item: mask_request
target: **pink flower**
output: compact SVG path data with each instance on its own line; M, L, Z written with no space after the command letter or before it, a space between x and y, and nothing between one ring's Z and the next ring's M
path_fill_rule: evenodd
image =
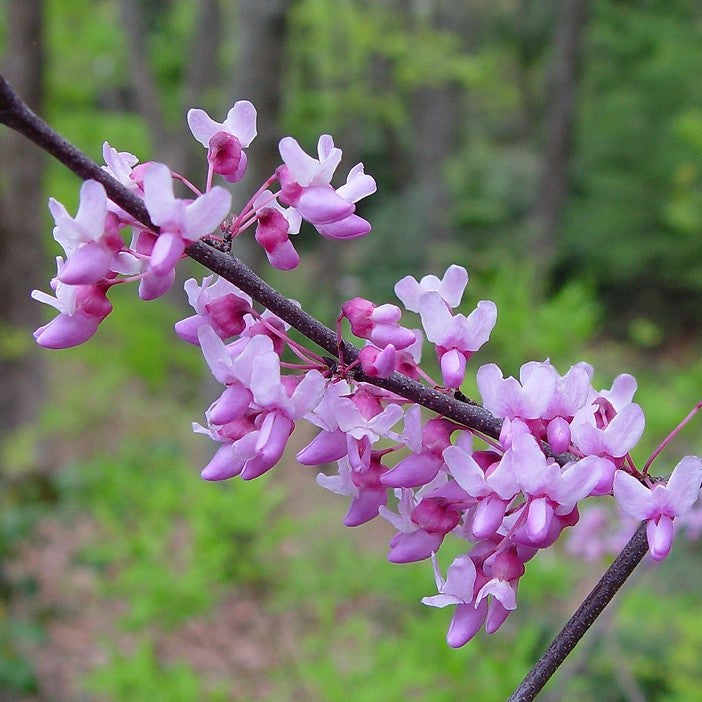
M208 160L214 172L224 176L230 182L238 182L244 177L248 159L243 149L249 146L256 135L256 120L257 116L255 108L249 101L237 101L229 111L224 122L219 123L211 119L205 111L200 109L190 109L187 114L187 121L193 135L200 143L208 149Z
M106 296L105 289L99 285L69 285L62 283L58 277L51 280L51 286L55 292L55 298L39 290L32 291L32 298L56 308L60 314L49 323L37 329L34 333L34 337L40 346L53 349L68 348L81 344L93 336L101 322L112 311L112 306ZM57 262L59 275L63 264L59 256Z
M382 453L373 451L367 467L352 468L348 459L342 459L338 461L338 476L328 476L323 473L317 474L317 482L320 486L337 494L351 496L352 500L343 523L347 526L356 526L366 523L378 515L379 508L387 503L387 489L381 483L379 478L387 469L380 461Z
M408 311L419 312L419 300L425 292L436 292L451 309L456 308L460 303L468 281L468 273L464 267L452 264L446 271L441 281L437 276L431 275L424 276L418 283L412 276L406 276L395 285L395 292Z
M174 198L171 171L165 164L152 163L146 172L144 179L145 205L154 224L160 227L160 234L153 248L150 260L150 270L161 277L173 269L183 254L186 246L215 230L230 211L231 203L231 194L223 188L216 186L193 201Z
M408 347L415 343L416 338L413 332L399 325L401 311L396 305L386 304L378 306L360 296L346 302L342 306L342 314L349 320L352 332L358 337L368 339L381 349L391 343L397 351Z
M283 138L278 146L285 165L276 169L281 188L278 197L283 204L292 206L324 236L333 239L348 239L365 235L371 230L368 222L354 214L354 202L376 191L375 179L363 172L363 165L359 163L349 173L346 184L335 191L330 184L332 176L341 159L342 151L334 146L331 135L321 135L318 144L318 159L314 159L303 151L296 140L291 137Z
M571 423L571 431L573 443L585 455L605 455L617 458L623 457L636 445L644 430L645 420L643 411L637 403L624 404L615 414L613 408L605 399L606 407L602 402L586 406L577 412Z
M80 204L75 218L70 216L63 205L52 198L49 201L49 208L55 220L54 237L63 247L67 255L67 261L62 265L59 275L61 282L73 285L87 285L94 284L107 277L110 271L132 273L139 271L139 264L133 256L119 255L124 245L119 232L119 219L113 214L108 212L108 200L103 186L95 180L88 180L83 183L80 193Z
M251 298L225 279L212 275L204 278L200 287L194 278L189 279L183 284L190 304L197 313L176 323L175 330L180 337L190 343L198 345L197 331L203 325L210 326L220 338L225 339L243 333L245 326L244 316L252 310Z
M497 308L492 301L480 301L475 309L467 317L461 314L453 315L439 293L429 292L421 296L419 303L419 311L424 329L428 340L434 343L441 366L443 380L447 387L458 388L463 381L467 362L473 353L479 349L488 340L497 318Z
M301 221L301 215L293 208L284 208L280 206L272 192L264 189L252 202L258 220L255 236L256 240L264 249L271 265L280 270L290 270L296 267L299 263L300 258L289 237L299 232Z
M606 459L593 456L589 456L576 462L567 464L562 468L553 460L545 456L534 437L527 433L516 433L511 448L507 451L501 463L508 467L521 489L528 498L526 524L527 534L533 545L538 546L548 537L554 515L565 515L571 513L579 501L590 495L599 482L603 473L609 470L611 462Z
M504 378L498 366L494 364L486 364L477 370L477 383L483 402L484 407L498 417L505 418L535 419L541 417L549 405L556 387L556 376L550 364L533 362L522 365L520 372L520 382L511 377Z
M480 628L487 614L488 606L487 600L483 598L480 602L475 603L475 590L477 573L475 565L468 554L456 557L447 570L446 581L442 578L435 555L432 555L436 583L439 594L421 599L423 604L436 607L456 606L447 634L447 642L450 647L457 648L463 646L474 637Z
M663 560L668 554L672 545L673 533L673 519L689 512L699 495L702 482L702 460L695 456L687 456L677 464L666 484L656 482L651 489L644 485L633 476L621 470L617 471L614 480L614 495L618 505L627 514L639 520L647 519L647 533L650 555L655 560Z

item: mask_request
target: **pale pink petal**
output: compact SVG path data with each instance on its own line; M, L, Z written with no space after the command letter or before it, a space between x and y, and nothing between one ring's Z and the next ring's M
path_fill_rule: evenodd
M237 137L244 148L249 146L257 134L256 125L257 113L253 104L246 100L242 100L235 103L228 113L224 125L228 131Z
M650 555L654 560L659 561L667 557L672 545L673 535L673 519L666 515L661 515L658 520L650 519L647 523L647 537Z
M303 191L295 205L295 207L304 219L314 224L326 224L339 221L352 214L355 206L341 197L329 186L322 185L307 188Z
M647 519L652 516L655 506L655 501L651 491L648 487L644 486L641 482L629 474L619 469L614 476L613 490L615 499L620 508L626 513L639 520Z
M667 483L667 491L674 504L676 516L688 512L699 496L702 479L702 460L695 456L685 456L677 465L673 471Z
M458 605L455 611L448 630L446 639L449 646L453 648L458 648L464 645L473 638L480 628L484 620L487 613L487 601L482 601L477 608L470 604Z
M206 148L208 148L210 140L215 133L223 130L224 125L213 120L209 116L203 109L190 109L187 114L187 121L194 138Z
M185 233L191 242L214 231L229 213L231 206L231 194L223 188L215 186L208 192L200 196L185 208Z
M496 323L497 317L497 306L491 301L480 301L475 309L470 313L466 319L466 333L469 340L463 350L472 351L476 351L487 342Z
M319 233L327 239L338 240L347 240L359 238L368 234L371 230L371 226L369 222L356 214L352 214L340 220L327 224L319 224L315 225Z
M340 187L336 190L337 194L350 202L355 203L361 199L370 195L376 192L377 186L373 177L363 172L363 164L359 163L349 174L346 184Z
M161 233L157 239L149 260L150 268L156 276L162 276L166 274L176 266L184 252L185 246L182 238L179 234L166 231Z
M297 141L291 137L285 137L279 141L279 151L284 162L287 166L291 175L298 184L304 187L309 186L319 166L319 162L304 152Z
M170 169L165 164L153 163L145 170L144 181L145 205L154 224L159 225L170 222L173 218L175 203L171 173Z
M454 264L450 266L446 271L441 282L439 290L442 297L451 308L455 308L459 305L468 282L468 273L465 268Z

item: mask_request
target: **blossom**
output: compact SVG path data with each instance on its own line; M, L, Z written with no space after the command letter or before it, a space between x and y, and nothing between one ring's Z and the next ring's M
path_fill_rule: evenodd
M368 466L353 468L346 457L338 461L338 475L328 476L323 473L317 474L317 482L320 486L337 494L353 497L344 521L345 526L357 526L367 522L377 516L380 508L387 503L387 488L380 483L380 477L387 469L381 462L382 452L372 451Z
M695 456L687 456L677 464L666 484L657 482L650 488L641 483L638 479L622 470L618 471L614 478L614 496L621 509L627 514L639 520L647 520L647 536L651 557L655 560L663 560L668 554L672 545L673 533L673 519L689 512L699 495L702 482L702 460Z
M119 256L124 244L119 233L119 221L115 215L108 212L108 201L104 187L95 180L86 180L81 187L79 208L75 218L69 215L64 206L53 198L49 199L49 208L55 221L54 237L63 247L67 257L58 275L61 282L73 285L88 285L97 283L108 275L111 270L116 272L133 273L138 270L139 264L133 256L125 255Z
M279 142L279 149L284 162L276 171L281 187L278 197L281 203L292 206L325 237L332 239L348 239L366 235L370 230L370 223L354 214L355 202L376 191L376 184L372 177L364 173L363 164L359 163L348 174L346 184L335 191L330 184L333 174L341 159L342 153L334 144L331 135L322 135L318 142L318 158L315 159L304 152L296 140L287 136Z
M464 267L456 265L451 265L446 270L441 281L437 276L431 275L424 276L419 282L412 276L406 276L396 283L394 291L408 311L419 312L419 300L425 292L436 292L450 308L455 308L460 304L464 290L468 282L468 273Z
M254 105L248 101L237 101L229 111L223 123L215 122L203 109L190 109L187 114L187 121L193 135L208 151L208 160L214 172L224 176L230 182L239 182L244 176L247 165L247 158L243 149L249 146L257 134L256 127L257 114Z
M173 269L182 255L187 245L212 232L222 221L231 208L231 196L229 192L217 186L193 201L174 198L171 171L165 164L152 163L144 176L145 204L152 221L161 230L150 257L150 269L157 275L161 276Z
M645 421L643 410L637 403L630 403L623 405L615 415L611 406L603 409L602 404L598 403L586 406L577 412L571 423L571 432L573 442L581 452L587 455L606 455L616 458L620 458L626 455L637 443L643 432Z
M385 304L377 306L370 301L360 297L356 297L345 302L342 306L342 314L349 320L352 332L358 337L367 339L377 346L383 348L390 344L397 350L405 349L415 343L416 339L415 334L410 330L399 325L401 311L397 306L390 304Z
M488 340L496 322L497 314L496 305L490 301L480 301L475 309L467 316L460 314L453 315L438 292L428 292L421 296L419 303L419 311L423 326L428 340L434 343L441 366L443 380L447 387L458 388L464 379L466 363L474 352L478 350Z
M210 326L220 338L225 339L242 333L245 327L244 315L252 310L252 299L226 279L212 275L204 278L200 287L194 278L188 279L183 285L189 301L196 314L179 321L175 325L175 331L184 340L193 344L198 344L197 330L203 325Z
M483 598L479 603L475 603L475 588L477 576L477 570L469 555L464 555L456 557L447 570L447 576L445 581L441 575L435 553L432 558L436 583L439 594L421 599L423 604L436 607L456 606L447 634L447 642L450 647L457 648L463 646L476 634L485 619L488 607L487 599Z
M264 249L271 265L280 270L290 270L296 267L299 263L300 258L288 236L299 233L302 216L293 208L284 208L279 204L271 191L265 189L252 202L257 217L256 240Z
M107 298L105 288L100 285L69 285L61 282L60 277L57 277L50 282L56 296L51 296L42 291L33 290L31 296L35 299L51 306L59 311L59 315L47 324L40 327L34 332L34 338L40 346L53 349L68 348L81 344L93 336L99 325L112 309L112 305ZM60 276L63 264L61 257L57 257L57 268Z
M523 365L520 370L520 382L512 377L504 378L497 364L485 364L478 369L476 379L484 407L498 417L505 418L537 419L547 410L556 387L556 377L550 364L532 362Z

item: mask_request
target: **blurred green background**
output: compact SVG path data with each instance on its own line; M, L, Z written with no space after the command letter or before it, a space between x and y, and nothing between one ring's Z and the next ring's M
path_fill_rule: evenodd
M345 155L340 173L361 159L378 182L378 193L358 208L375 226L364 241L332 244L305 228L296 241L304 261L294 273L268 272L255 248L243 245L237 252L282 290L331 325L340 300L357 294L393 302L392 285L403 275L441 274L451 261L467 266L471 275L465 311L482 298L494 299L501 310L493 338L471 363L496 361L513 374L525 360L549 358L562 370L584 359L596 365L595 385L605 387L620 371L636 374L648 429L634 457L641 462L702 396L702 360L698 354L702 313L702 5L684 0L607 1L603 0L238 0L0 0L3 71L56 129L100 162L102 143L168 163L199 184L206 174L204 150L188 136L185 109L204 106L219 121L236 99L251 99L259 109L259 136L249 151L250 177L233 191L240 204L278 164L277 140L290 133L310 152L320 133L332 133ZM0 360L2 379L0 486L0 699L27 702L249 700L500 700L508 695L606 567L606 561L582 565L556 548L531 562L519 592L519 608L496 636L480 636L460 651L449 650L443 639L450 614L418 603L435 589L429 564L398 566L385 562L388 525L375 523L352 531L340 526L347 505L315 486L314 471L295 465L292 455L312 434L298 428L285 463L254 483L204 484L198 474L213 447L189 430L216 394L197 351L175 340L171 324L188 313L180 291L157 303L139 303L135 290L114 290L115 310L83 349L37 353L29 335L46 311L27 298L32 287L47 289L56 250L45 203L49 193L76 211L77 179L4 129L0 130ZM642 567L541 696L546 700L702 700L700 545L680 539L666 564ZM655 465L666 474L684 454L702 452L698 419Z

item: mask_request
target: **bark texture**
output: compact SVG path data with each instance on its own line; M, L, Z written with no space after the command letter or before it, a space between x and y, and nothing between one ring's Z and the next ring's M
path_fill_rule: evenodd
M3 162L3 176L0 182L0 280L3 284L0 299L0 431L0 437L35 419L43 396L43 360L31 338L31 331L42 323L43 307L30 298L31 289L46 287L47 258L44 254L44 215L46 206L43 189L44 154L20 134L3 128L0 132L0 150ZM6 53L3 59L3 70L8 79L36 112L42 112L44 91L43 84L45 59L42 0L9 0L6 4Z

